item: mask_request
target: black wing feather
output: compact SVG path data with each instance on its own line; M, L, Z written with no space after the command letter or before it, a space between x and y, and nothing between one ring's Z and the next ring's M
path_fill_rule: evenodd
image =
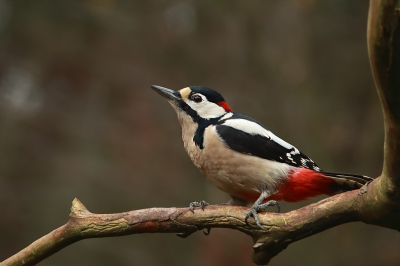
M313 170L320 171L319 167L308 157L304 154L300 152L295 154L295 148L289 149L283 146L271 139L257 134L253 135L226 125L220 124L216 126L217 132L228 147L238 152L255 156L266 159L288 164L292 166L311 169Z
M356 189L373 180L372 178L362 175L341 173L327 172L321 170L311 159L301 152L294 148L289 149L270 138L266 136L255 134L250 134L227 125L222 124L229 119L243 119L256 123L263 128L269 133L272 133L258 122L244 115L234 114L232 118L225 119L216 124L216 131L228 147L238 152L255 156L266 159L288 164L297 167L310 169L321 173L328 177L332 178L344 191Z

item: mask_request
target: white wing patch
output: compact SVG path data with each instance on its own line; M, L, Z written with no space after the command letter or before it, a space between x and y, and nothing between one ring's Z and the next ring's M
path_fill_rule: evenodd
M294 155L300 153L299 150L290 144L281 139L275 135L270 131L264 128L258 124L254 122L248 120L242 119L229 119L222 124L236 129L252 135L260 135L268 138L272 140L289 150L290 150L294 149L290 153Z
M233 116L233 113L231 112L228 113L222 116L219 120L220 121L225 120L223 119L227 119Z
M290 152L292 155L298 154L300 153L298 149L292 145L283 140L275 135L271 132L269 131L272 141L273 140L282 146L290 150L290 149L294 149L294 150Z
M291 153L286 153L286 157L294 164L296 164L296 163L291 156Z
M252 135L260 135L266 137L270 139L271 138L270 134L271 132L262 127L256 123L254 122L243 119L229 119L222 124L222 125L229 126L236 129Z

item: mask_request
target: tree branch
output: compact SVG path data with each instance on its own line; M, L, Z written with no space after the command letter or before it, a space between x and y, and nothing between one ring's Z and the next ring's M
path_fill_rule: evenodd
M34 265L65 247L83 239L116 236L145 233L178 233L180 237L185 237L199 230L206 228L229 228L241 231L251 236L254 241L253 261L258 264L266 264L272 258L292 243L335 226L348 222L364 220L365 204L372 195L368 193L359 193L359 191L350 191L323 200L319 202L291 212L282 214L272 213L259 214L263 226L267 228L267 232L261 230L252 220L249 225L245 225L244 218L248 208L235 206L207 206L204 211L197 209L194 214L187 208L153 208L114 214L96 214L89 212L79 200L74 199L69 221L64 225L34 242L28 247L1 263L0 266L23 265Z
M398 27L399 13L395 8L398 2L394 0L371 0L368 20L367 37L368 48L372 71L376 86L382 105L384 117L385 134L383 170L379 181L378 188L382 204L389 208L388 212L382 215L381 220L391 227L396 227L400 222L400 74L400 27Z
M197 209L194 214L187 208L153 208L114 214L95 214L90 212L76 199L74 200L69 221L64 225L34 242L28 247L1 263L0 266L17 265L34 265L63 248L82 239L144 233L175 233L184 238L195 232L207 228L229 228L241 231L251 236L254 241L252 260L257 264L266 264L291 243L344 223L359 221L393 229L400 231L400 74L400 30L398 26L399 12L395 12L396 0L371 0L368 21L368 47L372 70L379 96L383 107L385 127L384 165L381 177L366 185L359 190L347 192L331 197L297 210L282 214L268 213L258 215L267 232L260 229L251 218L250 225L245 224L244 217L249 208L230 206L209 206L203 211Z
M370 6L367 33L367 39L369 55L373 75L378 93L382 104L384 117L385 131L384 158L384 163L382 175L384 187L392 194L399 194L400 182L400 82L400 29L397 25L399 20L399 12L395 10L398 1L378 0L370 0Z

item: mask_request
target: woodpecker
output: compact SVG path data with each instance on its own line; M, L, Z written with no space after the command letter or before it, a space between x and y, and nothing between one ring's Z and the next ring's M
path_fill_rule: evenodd
M177 91L154 85L151 88L167 99L175 111L182 129L182 137L186 151L194 164L207 179L218 188L232 196L227 205L251 206L250 210L245 217L246 224L249 217L253 216L258 226L262 229L267 230L261 225L257 212L266 211L267 207L278 205L277 201L298 202L321 194L332 195L340 192L357 189L373 179L369 177L355 174L346 174L322 171L316 163L295 147L276 136L260 123L249 117L234 112L219 93L209 88L198 86L190 86ZM190 203L190 208L199 207L203 208L209 204L204 201Z

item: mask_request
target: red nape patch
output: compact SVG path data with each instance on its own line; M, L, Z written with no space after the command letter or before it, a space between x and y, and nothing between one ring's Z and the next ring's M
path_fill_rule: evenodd
M233 111L225 101L221 101L217 103L219 105L225 109L225 110L229 112L233 112Z
M324 194L331 195L335 194L339 189L336 182L320 173L315 171L303 168L300 168L291 174L282 187L280 188L278 193L274 194L266 200L281 200L289 202L296 202L306 200L310 197L312 197Z

